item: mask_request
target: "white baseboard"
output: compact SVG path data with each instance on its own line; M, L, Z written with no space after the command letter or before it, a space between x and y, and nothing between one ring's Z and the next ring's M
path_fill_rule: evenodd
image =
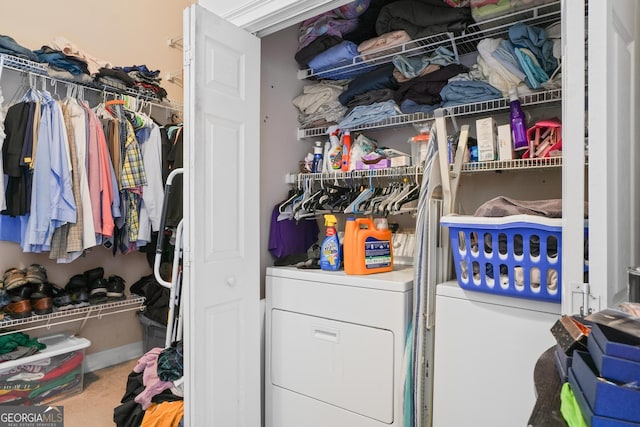
M137 342L87 355L85 359L85 372L90 372L101 369L141 357L144 353L143 341Z

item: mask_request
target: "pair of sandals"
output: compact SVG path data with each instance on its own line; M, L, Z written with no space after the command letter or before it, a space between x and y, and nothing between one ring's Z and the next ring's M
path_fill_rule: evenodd
M27 284L28 283L41 284L47 281L46 269L42 265L36 264L32 264L24 270L16 268L11 268L5 271L3 275L3 281L5 290L10 290Z

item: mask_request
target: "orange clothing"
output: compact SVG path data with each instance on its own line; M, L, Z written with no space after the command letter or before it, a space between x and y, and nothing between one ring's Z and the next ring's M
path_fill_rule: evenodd
M145 411L140 427L178 427L179 424L184 414L184 401L180 400L178 401L157 403L153 403Z

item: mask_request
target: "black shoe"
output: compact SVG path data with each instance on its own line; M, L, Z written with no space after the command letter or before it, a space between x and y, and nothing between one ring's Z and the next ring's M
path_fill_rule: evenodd
M53 305L56 307L57 311L62 311L69 310L75 308L70 294L63 289L54 286L52 287L53 295Z
M85 288L78 288L80 289L73 290L70 294L71 300L75 308L85 307L90 305L90 299L88 290Z
M92 297L107 296L107 280L103 279L99 279L88 283L89 295Z
M83 274L86 279L87 283L90 284L95 281L100 280L104 278L104 271L103 267L97 267L90 270L85 271Z
M32 294L32 288L27 283L18 287L13 288L7 291L8 296L12 302L15 302L26 299L30 299Z
M32 291L31 296L32 299L44 298L49 297L53 297L53 285L48 282L43 282L41 283L31 283L30 287Z
M124 291L125 287L125 283L124 279L119 276L115 275L111 275L107 280L107 287L106 285L107 292L106 294L109 300L110 299L120 300L125 298Z
M78 289L87 289L88 281L83 274L76 274L70 278L68 282L65 287L68 292L72 292Z

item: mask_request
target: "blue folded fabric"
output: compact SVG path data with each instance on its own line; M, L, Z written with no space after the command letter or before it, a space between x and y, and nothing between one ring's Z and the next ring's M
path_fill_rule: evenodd
M367 69L360 69L338 70L322 72L326 70L332 70L336 68L361 62L356 44L349 41L344 41L339 44L332 47L319 54L309 61L309 68L311 68L318 78L333 79L341 79L353 77L367 71Z
M55 51L44 48L33 52L37 55L38 62L47 63L56 68L67 71L76 76L84 73L89 74L85 63L83 68L79 63L77 59L71 59L66 55L60 51Z
M458 80L450 82L441 89L440 95L443 101L442 106L447 107L458 105L485 101L502 98L502 93L490 84L486 82L474 80Z
M393 100L387 101L364 106L357 106L337 125L341 129L350 129L359 125L375 123L379 122L387 118L400 114L399 108Z
M535 60L518 48L516 51L516 56L520 63L521 67L524 71L527 77L524 82L531 88L534 89L540 88L541 84L549 80L549 75L537 64Z
M454 52L442 46L436 49L432 54L411 57L407 57L403 55L396 55L392 60L392 62L398 70L407 78L413 78L419 76L424 69L431 64L445 66L452 64L457 63Z
M490 54L510 72L521 80L525 80L526 75L522 69L516 55L514 45L508 40L501 40L497 48Z
M16 56L36 62L38 61L37 56L30 50L18 44L12 37L4 35L0 35L0 53Z
M398 88L398 84L396 80L393 76L393 71L395 67L391 64L386 64L380 67L361 74L353 79L349 84L346 90L339 95L338 99L342 105L347 106L350 101L355 97L361 94L378 89L386 89L386 88L394 90Z
M557 61L553 54L553 42L547 38L546 31L541 28L527 25L523 23L517 23L509 28L509 38L515 47L527 48L531 51L538 61L542 69L550 76L557 67Z
M400 108L402 113L407 114L420 113L418 112L425 113L431 113L438 108L441 107L441 103L439 103L432 105L419 104L414 101L410 99L406 99L401 102Z

